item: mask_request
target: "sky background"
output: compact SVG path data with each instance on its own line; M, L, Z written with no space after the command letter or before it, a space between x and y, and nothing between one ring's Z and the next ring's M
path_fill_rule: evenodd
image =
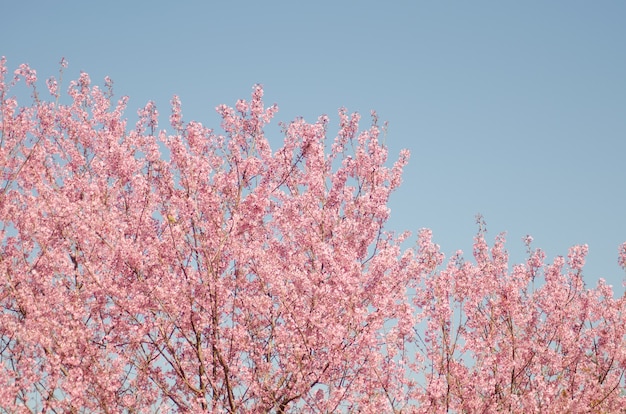
M336 121L339 106L363 114L363 127L367 127L372 108L390 125L386 139L392 161L404 147L412 153L401 188L392 196L389 229L397 231L430 228L447 257L460 248L470 257L477 212L485 217L490 239L506 230L512 263L526 258L522 237L529 233L550 258L567 254L570 245L588 243L590 250L584 277L591 287L602 276L621 294L624 272L617 266L617 248L626 238L626 2L620 1L388 1L255 1L153 1L0 1L0 55L6 55L11 72L21 63L31 64L41 80L57 74L62 56L70 63L64 75L64 87L83 70L100 86L107 75L113 79L115 96L130 95L127 117L134 125L137 109L153 99L162 114L161 126L166 128L171 96L177 94L182 100L184 121L196 120L217 130L220 122L213 108L222 103L233 106L238 98L249 98L254 83L264 84L266 104L278 103L280 110L275 120L288 122L300 116L313 123L321 113ZM283 140L278 134L271 138L274 148Z

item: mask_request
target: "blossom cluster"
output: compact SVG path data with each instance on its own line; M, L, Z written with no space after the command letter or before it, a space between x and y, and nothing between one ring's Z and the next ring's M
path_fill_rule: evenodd
M475 238L472 262L459 253L446 262L428 229L419 231L415 248L403 249L408 233L397 235L386 230L389 196L398 188L409 154L405 150L390 164L375 112L367 129L360 129L360 115L339 109L339 130L334 138L328 136L329 117L323 116L311 124L300 118L283 126L284 144L273 151L264 130L279 108L264 105L262 86L254 86L250 100L215 108L222 118L222 135L195 121L185 123L179 98L172 98L171 132L158 128L159 113L153 102L140 109L133 129L124 117L128 98L113 99L110 79L100 88L84 73L68 87L69 104L60 103L61 78L47 80L51 102L38 96L36 72L23 64L9 80L5 58L0 63L0 412L256 412L293 413L360 412L617 412L626 405L624 389L626 362L626 298L616 298L604 281L589 289L581 278L587 246L574 246L566 257L547 263L543 251L531 247L532 238L527 237L528 261L510 266L502 235L489 247L483 225ZM21 105L10 90L21 79L33 90L33 104ZM626 243L619 250L619 264L626 268Z

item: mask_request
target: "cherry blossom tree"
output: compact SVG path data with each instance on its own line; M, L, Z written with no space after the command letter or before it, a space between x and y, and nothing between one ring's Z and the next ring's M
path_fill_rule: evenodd
M461 251L446 264L428 229L419 232L415 248L402 248L409 235L386 231L389 195L398 187L409 153L405 151L390 165L375 112L367 129L359 130L359 115L339 110L339 133L329 139L329 119L324 115L312 124L300 119L282 125L283 145L272 151L264 132L278 107L264 105L262 87L255 86L250 100L218 108L223 132L219 134L197 122L183 122L180 100L174 96L168 132L158 126L159 115L153 102L140 109L134 127L123 117L128 98L114 99L109 78L101 89L83 72L63 96L57 79L47 80L50 101L38 95L36 71L23 64L9 78L5 58L0 63L1 132L0 231L0 412L243 412L276 413L299 412L618 412L625 405L624 384L626 358L624 297L617 299L605 282L590 290L581 277L587 247L574 246L567 257L546 265L544 254L528 245L528 260L510 269L502 235L489 248L482 223L474 243L474 262L465 262ZM32 104L20 105L11 90L22 80L32 91ZM626 244L620 247L620 265L626 268Z
M426 334L418 339L421 354L427 361L425 390L418 392L415 398L432 412L545 412L553 413L620 412L625 407L624 378L626 366L626 349L625 298L615 299L611 288L601 279L595 289L587 289L581 275L588 246L573 246L566 258L558 257L550 264L545 264L545 255L540 249L531 249L532 237L527 237L528 257L527 262L509 269L503 234L498 237L490 250L485 240L484 222L480 219L480 230L474 244L475 264L465 262L460 252L450 260L446 267L424 280L414 302L421 311L418 318L427 322ZM620 264L624 265L623 245Z

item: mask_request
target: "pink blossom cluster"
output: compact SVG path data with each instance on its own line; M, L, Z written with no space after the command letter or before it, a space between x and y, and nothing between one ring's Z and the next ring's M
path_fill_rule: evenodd
M329 139L326 115L311 124L299 118L283 126L284 145L273 151L263 131L279 108L263 104L263 88L255 85L250 101L238 100L234 108L220 105L222 136L198 122L184 122L179 98L172 98L171 133L158 127L159 112L153 102L140 109L134 130L123 116L128 98L113 101L110 79L101 90L85 73L68 85L69 104L59 104L61 80L48 79L51 102L36 98L31 105L20 105L10 90L21 78L35 91L36 72L23 64L8 82L5 58L0 60L0 412L179 412L278 413L585 412L620 412L626 404L626 298L616 298L603 280L594 288L586 287L581 275L588 246L576 246L550 264L527 236L528 261L510 266L503 235L489 247L483 225L475 238L472 261L459 252L446 262L429 230L420 230L414 249L401 248L408 235L386 232L389 196L399 185L409 154L405 151L390 165L375 112L369 127L361 131L359 115L339 110L339 132ZM619 264L626 268L626 243L619 250Z

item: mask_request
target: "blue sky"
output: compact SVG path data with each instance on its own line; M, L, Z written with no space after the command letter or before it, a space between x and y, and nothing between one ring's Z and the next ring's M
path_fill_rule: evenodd
M211 2L207 1L3 2L0 30L0 55L6 55L10 70L25 62L36 69L41 80L58 73L61 56L70 61L64 83L86 70L97 84L107 75L114 79L116 96L130 95L128 118L134 121L136 109L153 99L166 119L172 94L181 96L185 121L194 119L216 128L220 122L213 108L222 103L233 105L238 98L248 98L254 83L264 84L266 103L278 103L280 111L276 119L287 122L300 115L313 122L323 112L335 119L339 106L363 113L365 122L371 108L390 124L386 141L393 159L405 147L413 153L402 186L392 198L390 230L429 228L447 256L461 248L470 256L477 212L485 217L491 237L506 230L513 262L524 260L523 236L530 233L549 258L566 254L572 244L587 243L590 247L585 276L591 286L602 276L621 293L624 273L617 265L617 248L626 238L626 1L435 2L411 1Z

